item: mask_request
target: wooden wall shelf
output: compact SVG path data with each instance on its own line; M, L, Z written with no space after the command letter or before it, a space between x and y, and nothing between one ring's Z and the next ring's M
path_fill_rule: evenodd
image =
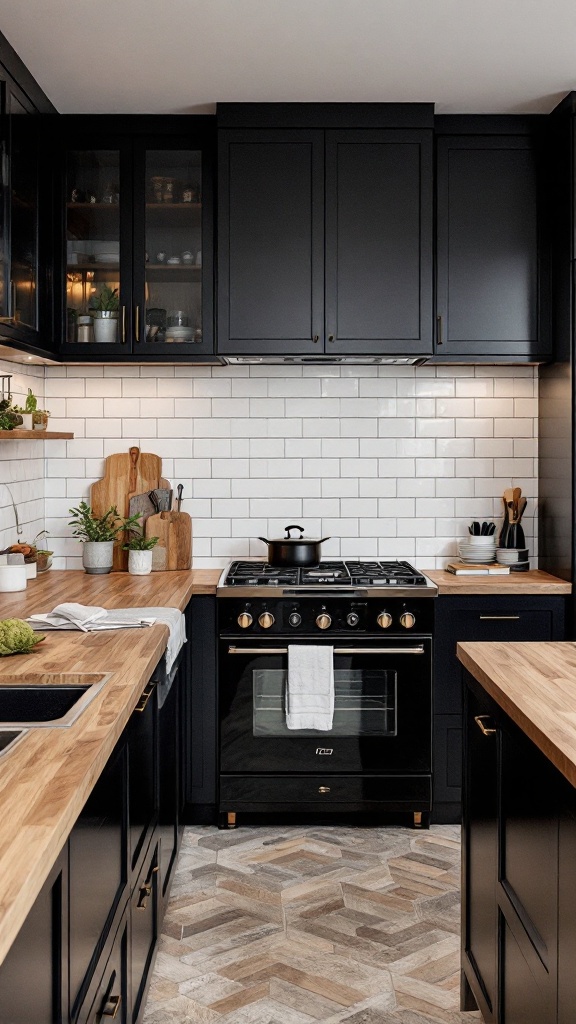
M43 430L31 430L14 428L13 430L0 430L0 440L23 439L45 440L50 439L73 439L75 435L71 432L67 432Z

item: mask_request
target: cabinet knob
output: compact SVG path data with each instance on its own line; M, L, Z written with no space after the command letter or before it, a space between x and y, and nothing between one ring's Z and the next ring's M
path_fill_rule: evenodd
M386 611L382 611L377 617L377 623L381 628L385 629L389 628L392 624L392 615Z
M265 629L270 628L274 624L275 620L274 616L269 612L265 611L259 616L258 621L261 627Z
M316 620L316 624L320 629L324 630L330 627L332 621L331 617L328 613L324 612L317 616Z
M411 629L415 624L416 620L414 614L408 611L404 611L400 616L400 622L403 627L407 629Z
M252 615L247 611L243 611L238 617L237 622L240 628L246 629L253 623L253 619Z
M147 902L152 892L152 884L146 883L140 887L139 896L136 909L141 910L147 909Z
M334 342L334 336L333 334L329 334L328 337L328 341L330 342Z
M317 334L315 334L312 339L314 343L318 343L319 339L319 335Z
M322 794L327 794L331 791L330 787L325 786L321 786L318 788L318 792Z

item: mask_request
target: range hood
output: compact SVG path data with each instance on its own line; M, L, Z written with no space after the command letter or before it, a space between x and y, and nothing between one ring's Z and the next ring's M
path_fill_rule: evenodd
M246 356L223 356L225 363L233 365L240 364L258 364L262 365L285 364L309 364L318 365L351 364L362 365L366 364L389 365L421 365L427 361L428 356L382 356L376 355L356 356L352 355L340 356L280 356L268 355L264 356L248 355Z

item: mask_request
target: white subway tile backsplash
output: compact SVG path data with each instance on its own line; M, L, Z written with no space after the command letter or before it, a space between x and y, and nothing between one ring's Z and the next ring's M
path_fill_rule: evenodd
M501 490L517 482L529 497L536 499L537 417L536 369L532 367L295 365L224 367L170 366L41 367L17 374L22 397L32 377L36 393L46 394L54 425L75 431L74 441L45 444L45 461L34 451L11 448L11 457L0 448L0 479L9 477L28 516L47 516L53 530L57 565L71 567L79 564L78 546L67 537L68 506L88 497L90 484L102 474L104 456L136 444L163 457L164 476L184 484L184 507L194 518L194 565L223 566L233 557L265 555L257 536L280 536L287 521L301 522L309 536L331 535L323 549L325 557L396 557L418 562L422 568L440 566L453 555L472 518L501 517ZM0 542L10 533L11 509L0 487ZM527 539L534 535L535 499L525 516Z

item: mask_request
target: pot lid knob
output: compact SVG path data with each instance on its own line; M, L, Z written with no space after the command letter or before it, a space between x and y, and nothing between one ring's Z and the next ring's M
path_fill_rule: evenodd
M285 531L286 535L284 539L292 539L290 531L293 529L300 531L300 540L304 533L304 528L298 525L291 525L285 527Z

